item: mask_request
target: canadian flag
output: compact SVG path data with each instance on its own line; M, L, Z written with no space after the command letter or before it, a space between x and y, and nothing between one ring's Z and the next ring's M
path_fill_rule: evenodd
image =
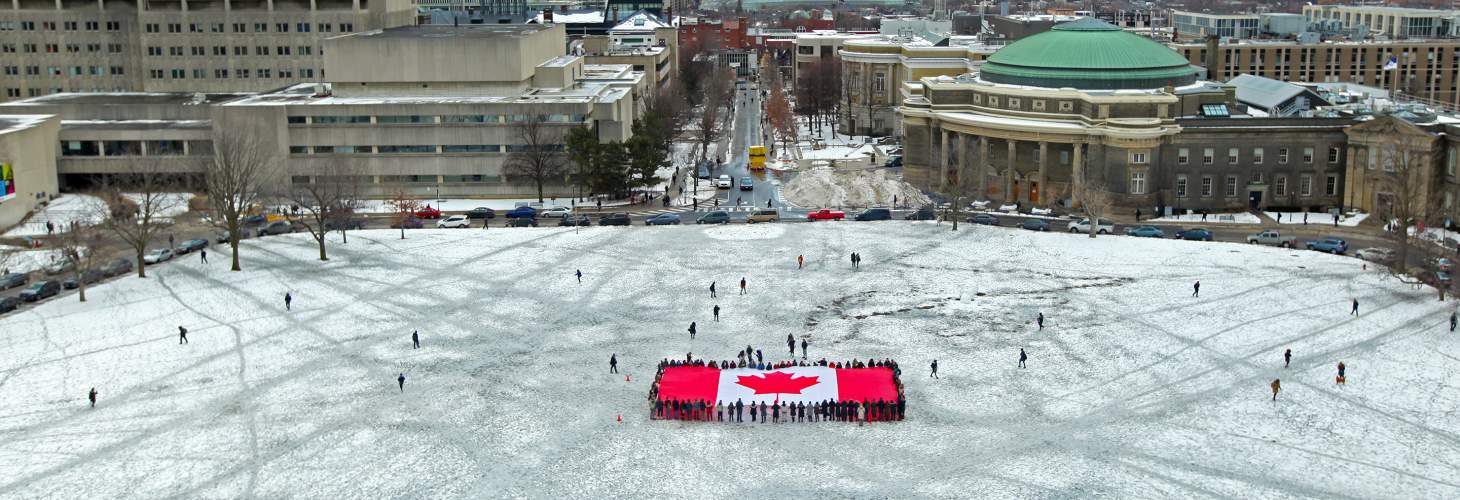
M844 369L815 366L760 370L747 368L725 369L695 366L674 366L664 368L658 395L660 400L699 400L729 404L739 401L749 404L753 402L776 403L835 401L892 401L898 398L892 370L884 367Z

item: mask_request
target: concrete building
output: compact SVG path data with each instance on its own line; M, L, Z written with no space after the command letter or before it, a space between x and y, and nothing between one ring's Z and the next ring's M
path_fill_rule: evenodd
M1225 80L1244 73L1282 81L1325 83L1352 83L1402 91L1411 97L1454 106L1460 98L1457 88L1457 73L1460 69L1460 40L1414 40L1379 42L1339 42L1301 43L1294 41L1261 41L1244 40L1233 43L1221 43L1213 54L1209 54L1208 45L1199 43L1180 43L1170 45L1192 64L1206 67L1210 80ZM1392 56L1398 58L1398 68L1386 72L1383 65Z
M843 93L838 125L839 132L854 135L896 135L901 132L895 110L906 94L906 84L928 77L960 75L974 71L997 47L979 43L976 37L954 37L932 41L918 37L882 35L845 40L838 53L842 73Z
M1226 39L1234 38L1239 39L1256 38L1262 30L1260 16L1256 14L1214 14L1197 12L1173 11L1171 15L1173 29L1178 40L1204 39L1208 36L1216 36Z
M988 16L987 22L995 37L1004 42L1012 42L1047 31L1056 25L1074 21L1081 17L1064 14L1019 14L1014 15Z
M60 115L60 127L40 144L57 153L56 170L65 186L78 187L97 177L124 172L128 163L140 159L187 177L202 174L200 160L210 155L218 136L249 136L278 168L268 185L312 182L319 175L349 175L360 181L369 195L384 196L399 192L417 196L496 197L535 197L535 185L509 176L503 165L512 154L525 148L520 123L541 120L550 145L571 127L592 127L604 142L627 140L640 109L639 100L651 87L642 74L625 65L590 65L580 56L567 54L563 25L404 26L326 40L325 66L334 83L296 85L280 91L247 95L171 94L60 94L0 105L0 113ZM571 195L564 178L547 186L548 195Z
M119 91L188 92L263 91L299 82L324 78L321 40L341 34L414 24L415 8L408 0L165 0L145 2L123 0L90 3L17 1L0 6L0 53L4 54L0 76L1 101L65 92L115 92Z
M1315 107L1330 105L1320 95L1310 88L1286 82L1245 74L1230 79L1227 83L1235 88L1237 101L1249 107L1249 114L1277 117L1286 117L1310 114Z
M607 35L590 35L573 42L575 49L573 53L584 56L585 63L596 65L629 65L635 71L644 73L646 81L652 82L651 88L656 91L668 88L674 76L678 74L678 55L679 39L676 27L650 12L642 11L629 17L611 29Z
M1460 160L1460 119L1411 112L1402 109L1380 115L1348 129L1346 177L1349 181L1345 188L1345 206L1384 216L1394 216L1396 204L1408 199L1425 214L1440 214L1427 222L1433 225L1442 224L1440 219L1457 221L1457 202L1460 198L1460 178L1457 174L1457 164Z
M34 207L58 193L59 189L56 173L56 150L53 146L60 121L56 115L0 115L0 228L12 226L19 223Z
M1310 22L1333 21L1345 28L1364 26L1371 35L1399 39L1448 38L1460 36L1460 10L1433 10L1371 5L1310 5L1303 6L1302 13Z

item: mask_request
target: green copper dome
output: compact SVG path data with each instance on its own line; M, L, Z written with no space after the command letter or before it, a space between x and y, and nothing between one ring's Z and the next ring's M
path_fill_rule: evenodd
M1022 39L999 50L989 57L980 70L981 78L991 82L1053 88L1068 87L1093 90L1106 89L1145 89L1187 85L1196 81L1197 70L1185 59L1172 50L1152 40L1124 31L1118 27L1094 18L1084 18L1079 20L1054 26L1051 30Z

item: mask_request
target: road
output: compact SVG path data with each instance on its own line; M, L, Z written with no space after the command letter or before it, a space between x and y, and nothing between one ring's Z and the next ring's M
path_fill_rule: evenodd
M768 200L773 208L785 208L779 193L780 180L777 175L764 172L752 172L749 168L748 146L761 144L761 101L758 87L748 84L736 87L734 122L734 127L729 144L729 161L713 171L711 176L728 175L734 180L735 187L717 192L720 207L735 207L738 201L741 207L766 207ZM752 179L752 190L741 190L741 183L744 176Z

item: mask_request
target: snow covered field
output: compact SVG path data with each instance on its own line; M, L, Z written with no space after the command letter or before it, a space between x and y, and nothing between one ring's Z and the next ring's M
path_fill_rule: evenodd
M0 318L0 498L410 498L923 497L956 498L1460 498L1460 336L1445 333L1452 304L1361 268L1357 259L1247 245L1073 235L978 227L953 233L937 223L844 223L710 227L445 230L355 232L321 264L307 234L244 240L246 272L229 273L221 248L208 266L188 257L92 289L84 305L70 296ZM649 420L646 393L656 362L664 357L729 357L749 343L778 360L787 333L809 337L812 358L892 357L901 361L909 399L907 421L867 426L846 423L730 424ZM1348 385L1334 386L1334 364L1348 365ZM1268 382L1280 376L1285 390L1271 403ZM84 394L94 385L101 394L96 409L87 408ZM610 352L631 380L607 373ZM865 256L861 271L848 269L851 250ZM177 345L176 326L189 327L191 344ZM1030 354L1028 369L1014 368L1020 347ZM281 298L287 289L299 308L285 313ZM935 358L942 378L930 379L925 368ZM1362 316L1347 315L1352 297L1361 301ZM419 329L424 346L411 350L410 332ZM1285 347L1295 352L1291 369L1281 366ZM1043 332L1032 325L1039 311L1048 318ZM718 281L719 300L708 298L709 282ZM403 371L409 377L401 394L394 379ZM749 295L733 290L744 275ZM698 339L684 333L697 320Z

